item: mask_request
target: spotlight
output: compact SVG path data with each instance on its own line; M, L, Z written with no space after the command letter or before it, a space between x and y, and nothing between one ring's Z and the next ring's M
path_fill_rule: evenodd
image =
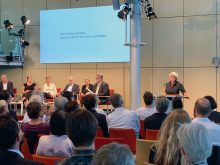
M24 36L25 30L24 29L20 29L18 32L19 37L20 36Z
M21 42L21 46L24 48L29 46L30 43L27 41L23 40L19 41Z
M157 17L152 7L151 6L151 5L148 0L146 0L147 4L145 7L145 12L148 19L151 20L158 18Z
M14 27L12 23L11 24L9 20L5 20L4 22L5 28L10 30Z
M124 6L122 10L118 12L118 17L121 19L126 20L127 18L127 16L131 10L132 9L127 6Z
M27 16L22 16L21 19L22 23L24 26L29 24L30 22L30 20L25 17Z

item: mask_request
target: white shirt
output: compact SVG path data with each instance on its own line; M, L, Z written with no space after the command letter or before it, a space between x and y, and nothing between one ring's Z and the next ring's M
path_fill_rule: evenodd
M68 88L67 87L67 91L72 92L72 89L74 84L70 84Z
M23 158L25 157L23 155L19 150L15 149L9 149L7 150L18 154Z
M135 111L130 110L126 109L123 107L117 107L113 112L108 115L107 114L106 121L107 119L108 128L130 128L134 129L135 133L137 138L139 136L140 124L138 117Z
M7 83L3 83L3 90L7 90Z
M49 93L54 96L55 95L57 94L57 90L55 84L54 83L50 83L48 87L47 83L46 82L43 86L43 92L48 93Z
M211 137L212 143L214 145L220 146L220 125L218 125L213 122L212 122L207 118L194 118L192 121L192 123L199 123L206 127Z
M99 89L102 82L102 81L97 85L95 94L98 94Z
M74 147L71 141L68 137L67 135L63 135L59 137L54 135L46 135L41 137L40 137L38 145L36 152L37 155L45 156L62 157L70 157L72 156L74 151Z
M97 108L95 109L97 113L102 114L106 116L106 113L104 112L105 111L99 108Z
M138 108L136 112L138 116L140 119L140 120L144 120L146 118L150 116L156 112L156 108L154 107L145 107L147 106Z

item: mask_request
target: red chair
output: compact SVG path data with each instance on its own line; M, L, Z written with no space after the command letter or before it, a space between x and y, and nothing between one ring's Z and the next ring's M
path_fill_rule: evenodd
M13 88L13 93L15 98L17 98L17 88Z
M57 96L59 96L61 92L61 88L57 88Z
M50 98L52 99L45 99L45 102L54 102L54 98ZM57 88L57 95L55 96L59 96L61 92L61 88Z
M18 121L22 121L24 117L25 116L17 115L17 119Z
M115 142L122 144L125 144L125 139L123 138L106 138L96 137L95 140L95 149L97 150L102 147L102 146L110 143Z
M103 104L103 103L100 102L97 104L102 105L106 105L108 110L109 106L110 104L111 106L111 103L109 99L108 102ZM109 96L105 96L105 97L109 97L109 98L113 95L114 91L114 89L109 89Z
M30 153L27 141L27 139L25 136L24 139L22 146L21 144L21 151L25 159L32 160L33 160L32 154ZM36 147L37 149L37 144Z
M119 128L111 128L109 129L110 137L111 138L124 138L125 140L125 144L127 144L130 148L133 153L136 153L136 138L135 131L133 129Z
M99 127L97 128L96 137L103 137L103 133L101 128Z
M158 138L159 130L152 130L146 129L146 134L145 139L148 140L158 140Z
M140 130L139 134L141 135L142 139L145 139L146 133L144 127L144 120L140 120Z
M54 165L56 161L59 161L64 159L65 158L52 157L48 157L36 155L31 155L33 156L33 160L44 164L45 165Z

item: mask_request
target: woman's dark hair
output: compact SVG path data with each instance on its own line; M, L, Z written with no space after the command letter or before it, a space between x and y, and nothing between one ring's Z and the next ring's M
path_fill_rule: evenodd
M206 97L207 101L208 99L211 105L211 109L213 110L217 108L217 104L215 100L212 96L206 95L208 96L204 96L205 99Z
M52 114L50 121L50 126L51 134L58 136L66 135L66 113L64 111L60 110L56 111Z
M177 97L173 98L172 104L173 110L176 109L182 109L183 107L183 103L181 98L180 97Z
M64 108L65 112L69 113L70 112L74 111L79 108L79 105L77 101L69 101L69 102L65 104Z
M146 91L143 96L143 97L145 104L145 105L149 106L152 105L153 101L153 94L151 92L147 91Z
M27 113L30 119L35 119L39 118L41 111L41 104L38 102L32 102L28 104L27 107Z

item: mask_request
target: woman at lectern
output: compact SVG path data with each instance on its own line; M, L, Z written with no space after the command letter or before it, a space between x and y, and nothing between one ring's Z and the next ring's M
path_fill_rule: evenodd
M179 95L180 93L181 92L184 96L186 93L186 91L183 85L183 84L178 81L177 82L178 77L178 73L174 72L171 72L169 75L169 83L168 81L165 85L165 91L166 95Z

